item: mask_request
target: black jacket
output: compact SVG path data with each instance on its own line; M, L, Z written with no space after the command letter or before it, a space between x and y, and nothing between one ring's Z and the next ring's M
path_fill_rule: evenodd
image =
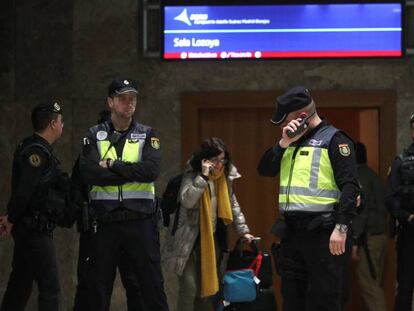
M414 156L414 142L400 155L395 158L393 162L389 176L387 181L386 204L387 210L396 218L403 224L407 224L407 220L410 214L414 214L414 191L403 191L403 189L412 186L414 190L414 179L411 184L411 186L409 181L405 182L402 181L402 164L405 157ZM406 183L405 187L402 186ZM413 164L414 166L414 159Z
M60 163L58 159L54 154L51 146L47 141L37 134L33 134L22 141L17 148L14 155L12 170L12 183L11 196L8 205L8 218L11 223L17 223L22 217L31 216L36 212L47 214L50 210L50 206L47 206L47 201L49 189L52 185L62 186L63 192L65 187L62 182L63 174L60 169Z

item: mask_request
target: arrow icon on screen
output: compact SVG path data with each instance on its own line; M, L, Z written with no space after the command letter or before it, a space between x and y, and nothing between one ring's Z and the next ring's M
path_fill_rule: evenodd
M179 15L174 18L174 20L177 20L185 23L190 26L192 25L188 17L187 11L186 7Z

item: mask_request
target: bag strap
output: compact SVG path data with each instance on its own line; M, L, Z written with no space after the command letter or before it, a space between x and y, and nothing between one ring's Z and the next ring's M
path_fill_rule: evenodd
M249 267L250 270L251 268L254 272L255 276L258 276L261 266L262 262L263 256L261 251L259 251L258 255L256 257Z

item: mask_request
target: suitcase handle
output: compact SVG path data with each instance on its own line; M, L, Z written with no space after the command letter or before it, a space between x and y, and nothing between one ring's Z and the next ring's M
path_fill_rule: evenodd
M253 237L248 245L251 250L257 255L261 251L260 247L261 239L260 237ZM241 254L243 250L243 245L246 245L246 243L242 243L248 239L241 237L236 241L234 248L233 247L233 252L239 251L238 252Z

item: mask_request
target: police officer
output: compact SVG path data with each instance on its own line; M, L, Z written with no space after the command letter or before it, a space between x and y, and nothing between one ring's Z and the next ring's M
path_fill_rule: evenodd
M17 148L13 159L11 196L8 206L8 214L3 220L3 233L7 235L11 232L14 240L14 249L12 269L1 307L1 311L13 311L24 310L31 293L33 280L37 283L39 292L38 301L39 310L58 310L58 296L60 288L59 284L55 249L53 239L53 230L58 220L55 216L65 207L59 205L65 201L65 180L59 168L59 161L55 156L51 145L61 136L63 128L62 112L58 103L48 102L39 104L33 109L31 117L35 133L23 140ZM50 197L56 194L61 197Z
M280 270L284 310L289 311L305 310L310 311L342 311L348 297L351 251L351 246L347 231L355 212L359 188L353 144L352 140L344 133L331 125L317 114L315 104L307 88L295 87L277 98L277 108L270 121L282 128L282 136L276 145L270 148L263 154L258 166L258 173L264 176L273 176L280 175L279 206L284 222L279 221L277 230L282 237L278 262Z
M74 304L74 311L83 311L88 310L88 276L90 239L93 234L91 228L91 224L95 221L90 213L89 204L89 193L90 187L84 183L81 177L81 173L79 167L79 156L73 168L71 178L71 187L72 197L78 206L76 218L77 222L77 227L80 234L79 243L78 265L77 269L78 283L76 289ZM137 278L131 268L125 253L123 252L118 266L122 283L126 291L128 311L144 311L141 296L136 293L140 293L140 286ZM106 121L110 121L110 111L105 110L100 112L99 116L98 125ZM109 298L113 292L108 292Z
M94 233L90 241L90 254L89 265L90 273L89 310L108 310L110 302L107 293L112 290L115 272L120 259L120 254L125 253L134 272L142 285L141 290L142 298L147 309L157 311L168 310L160 264L159 238L154 200L154 182L160 172L160 143L157 133L151 128L136 122L133 118L137 102L137 85L132 79L118 78L112 81L108 88L107 102L111 113L111 121L90 128L87 135L83 140L84 146L80 161L80 166L83 179L87 184L92 186L89 195L91 208L96 215L97 221L93 226Z
M395 311L411 310L412 298L414 286L414 114L411 116L409 124L413 143L399 155L394 160L388 179L386 201L386 206L388 210L399 223L399 232L397 242L397 293L395 303Z

